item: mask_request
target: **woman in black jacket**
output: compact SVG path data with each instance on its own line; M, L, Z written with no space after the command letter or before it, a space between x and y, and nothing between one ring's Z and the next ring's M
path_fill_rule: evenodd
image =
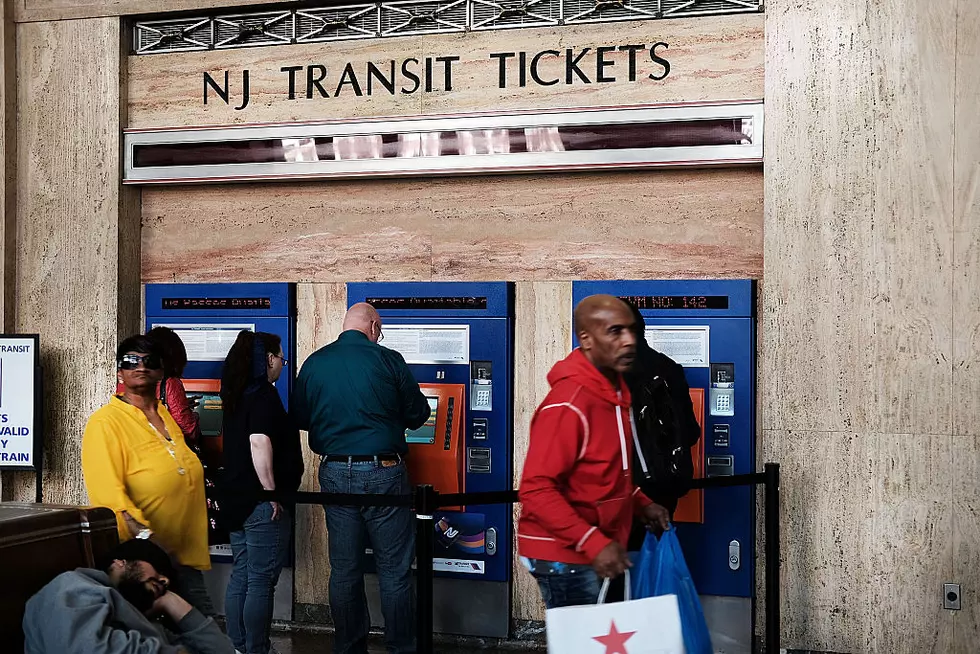
M269 333L242 331L227 355L222 375L221 392L223 415L223 472L221 516L225 527L229 529L233 556L233 565L225 602L227 631L237 651L252 654L268 654L271 647L269 635L273 611L274 588L288 557L293 518L290 509L276 502L260 502L256 497L262 490L292 492L298 489L304 470L298 430L292 425L274 384L281 374L286 362L279 337Z

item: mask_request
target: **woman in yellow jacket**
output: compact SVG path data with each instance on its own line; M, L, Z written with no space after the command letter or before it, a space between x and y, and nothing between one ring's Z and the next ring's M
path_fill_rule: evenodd
M206 615L215 615L201 572L210 568L204 474L202 464L185 442L182 431L157 397L156 390L164 372L158 345L144 336L134 336L122 341L117 351L117 374L123 390L89 418L82 441L82 467L90 505L109 507L116 512L120 541L139 538L154 540L175 558L179 569L174 591Z

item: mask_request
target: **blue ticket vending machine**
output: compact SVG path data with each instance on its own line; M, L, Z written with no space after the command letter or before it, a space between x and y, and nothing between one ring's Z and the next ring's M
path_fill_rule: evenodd
M512 489L513 285L508 283L354 283L348 284L348 303L368 302L378 310L383 320L383 345L402 353L433 409L428 424L405 435L410 447L407 461L413 484L429 483L442 493L496 491ZM508 505L449 507L437 513L434 560L434 619L436 631L486 637L507 637L510 625L512 534L512 508ZM373 590L369 595L373 617L379 618L378 599Z
M147 284L145 288L146 331L160 325L172 328L181 338L187 351L188 363L182 379L189 397L197 398L202 434L200 453L205 469L210 527L209 536L213 567L206 577L212 601L219 613L223 614L225 590L230 572L231 552L227 534L216 521L221 505L214 497L214 481L220 473L222 457L222 413L219 393L222 366L228 351L241 330L269 332L282 338L283 353L288 363L276 385L284 404L287 408L294 372L296 308L294 285L283 283L228 283L224 284ZM278 619L292 620L293 590L292 562L282 573L276 590L274 615Z
M573 303L593 294L610 294L632 301L640 310L646 325L646 337L651 346L682 364L691 389L703 389L704 406L701 468L706 476L745 474L756 471L755 426L756 288L753 280L667 280L659 281L586 281L573 283ZM702 521L677 524L677 530L692 576L700 594L715 644L730 652L751 651L755 550L755 489L747 486L704 490Z

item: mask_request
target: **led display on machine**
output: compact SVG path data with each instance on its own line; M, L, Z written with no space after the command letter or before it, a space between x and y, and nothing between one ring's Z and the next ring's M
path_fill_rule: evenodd
M623 300L632 304L641 310L685 310L708 309L729 309L729 298L726 294L720 296L620 296Z
M459 296L457 297L367 297L366 302L378 310L387 309L418 310L487 310L487 297L471 297Z
M170 297L161 299L161 308L169 310L187 309L208 310L215 309L220 310L271 309L271 297L228 297L212 298L190 297Z

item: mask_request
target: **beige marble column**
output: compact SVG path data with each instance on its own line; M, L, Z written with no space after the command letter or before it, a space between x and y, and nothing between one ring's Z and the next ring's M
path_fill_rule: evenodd
M139 331L139 227L138 194L121 188L120 127L125 104L122 97L120 21L117 17L17 25L16 228L15 293L11 326L20 333L39 333L45 388L44 427L44 500L79 504L86 501L80 462L80 441L87 417L108 399L114 383L114 351L119 338ZM34 499L33 474L7 474L3 497L10 499Z

